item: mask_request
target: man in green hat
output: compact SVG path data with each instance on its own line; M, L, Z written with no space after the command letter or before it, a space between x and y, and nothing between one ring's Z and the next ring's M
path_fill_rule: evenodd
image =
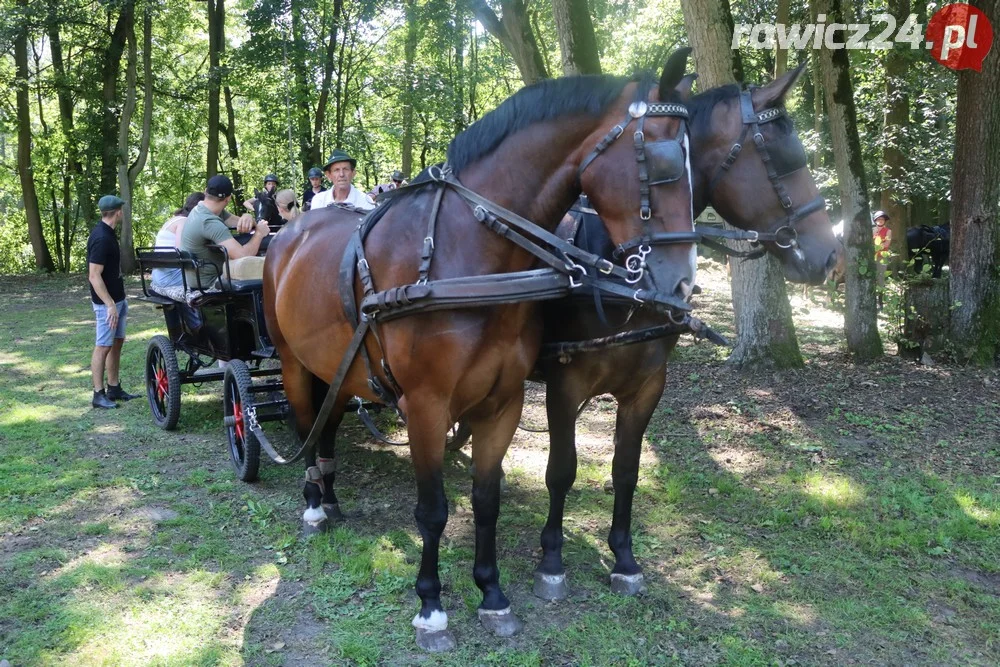
M88 276L93 309L96 317L96 341L91 361L91 367L94 392L92 402L92 407L105 409L118 407L115 401L126 400L138 397L123 390L119 374L121 353L124 341L128 307L120 265L120 249L114 230L122 220L124 201L115 195L106 195L100 198L98 205L102 217L92 230L87 243ZM104 384L105 370L107 375L107 389Z
M324 172L327 178L333 184L330 189L315 195L312 201L311 208L316 209L336 204L348 204L364 210L374 209L374 202L352 184L356 167L356 160L341 149L336 149L324 166Z

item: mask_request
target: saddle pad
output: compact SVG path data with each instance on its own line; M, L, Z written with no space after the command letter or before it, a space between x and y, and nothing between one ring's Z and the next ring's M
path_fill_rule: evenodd
M265 257L249 256L230 261L228 279L235 281L259 280L263 279L264 261Z

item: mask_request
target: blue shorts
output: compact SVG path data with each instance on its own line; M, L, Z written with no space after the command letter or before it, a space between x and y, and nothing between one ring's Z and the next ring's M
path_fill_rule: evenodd
M127 300L123 300L116 303L118 314L118 321L117 326L113 331L106 320L107 308L104 304L92 304L96 319L96 345L100 347L111 347L115 339L124 339L128 307Z

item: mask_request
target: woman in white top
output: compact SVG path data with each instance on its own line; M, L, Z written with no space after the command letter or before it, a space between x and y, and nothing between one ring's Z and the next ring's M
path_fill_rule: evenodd
M188 196L183 206L175 212L157 232L154 244L157 248L177 248L184 224L190 211L206 196L201 192L196 192ZM178 268L173 269L157 268L152 270L152 277L151 286L155 290L159 287L183 286L182 270Z

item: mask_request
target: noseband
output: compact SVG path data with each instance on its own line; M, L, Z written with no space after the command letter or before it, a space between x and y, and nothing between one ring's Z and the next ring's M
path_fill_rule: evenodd
M821 196L799 207L795 207L781 179L786 176L807 166L806 156L800 141L794 136L786 137L770 146L765 141L759 126L787 115L784 107L770 108L757 113L753 107L752 88L744 88L740 94L740 104L743 129L738 141L734 143L725 159L709 182L707 193L709 200L717 183L727 174L739 155L749 135L767 171L770 182L786 214L784 218L770 225L765 233L746 232L757 236L750 241L772 241L780 248L796 248L798 232L794 229L795 224L816 211L825 210L825 200Z

